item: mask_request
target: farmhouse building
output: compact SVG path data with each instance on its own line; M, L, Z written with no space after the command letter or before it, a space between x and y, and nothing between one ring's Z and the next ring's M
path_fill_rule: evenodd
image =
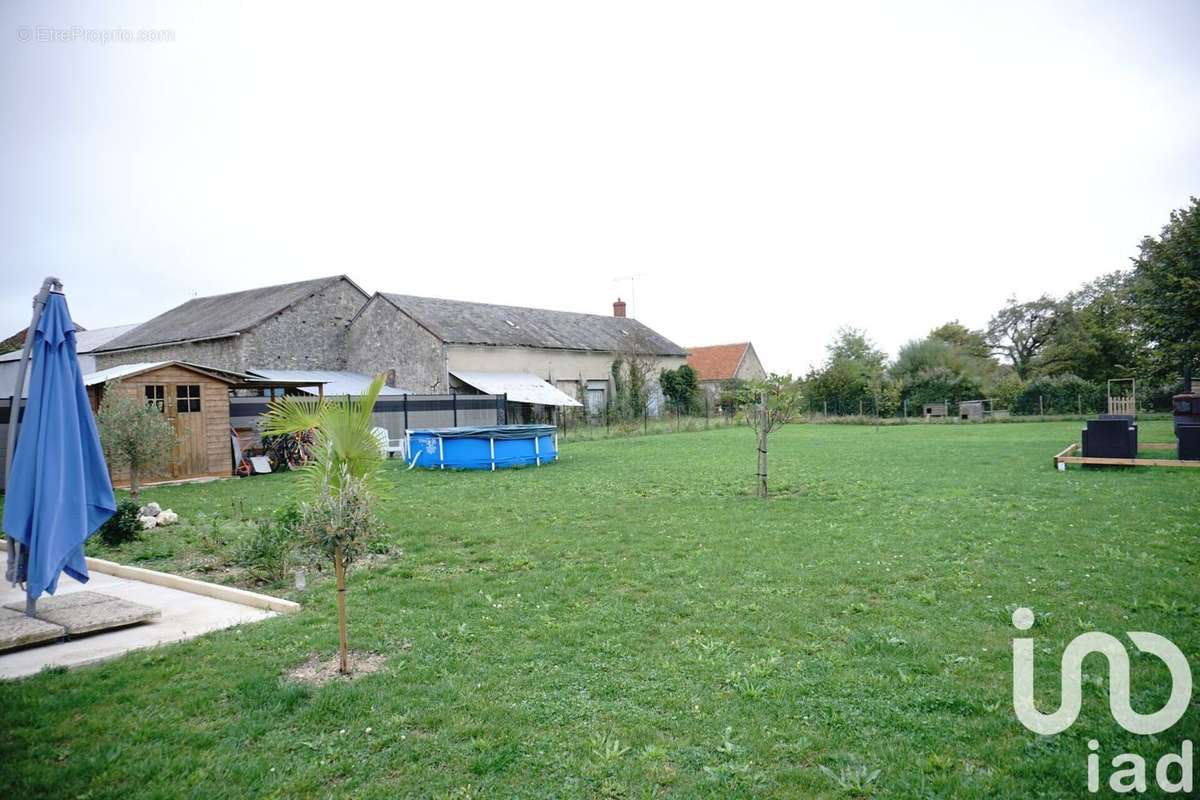
M509 393L510 399L526 405L571 405L584 402L592 413L601 413L612 394L612 367L614 360L634 357L646 363L653 380L661 368L673 368L685 363L685 350L636 320L623 316L623 303L614 304L614 316L610 316L381 293L374 296L351 326L349 367L370 373L395 363L396 373L426 381L425 389L444 386L455 392ZM652 381L651 411L657 404L657 382ZM530 418L518 408L518 418ZM397 354L405 360L397 364Z
M547 407L586 404L592 412L601 413L612 395L612 362L632 357L643 363L651 379L651 414L659 404L656 377L660 369L677 367L685 362L685 349L624 314L625 304L618 300L609 316L380 293L369 295L344 275L189 300L96 348L96 368L177 360L236 373L281 374L286 371L333 371L363 375L386 374L388 386L417 394L466 393L509 394L515 421L546 415Z
M733 381L761 380L767 376L751 342L742 342L731 344L696 347L690 349L687 362L696 373L702 387L711 401L715 402L720 393L722 384Z

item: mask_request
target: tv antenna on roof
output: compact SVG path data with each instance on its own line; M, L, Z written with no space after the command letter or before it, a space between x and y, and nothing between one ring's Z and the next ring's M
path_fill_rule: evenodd
M648 273L641 273L632 275L620 277L613 279L613 282L629 281L630 285L630 316L636 318L636 280L639 278L647 277Z

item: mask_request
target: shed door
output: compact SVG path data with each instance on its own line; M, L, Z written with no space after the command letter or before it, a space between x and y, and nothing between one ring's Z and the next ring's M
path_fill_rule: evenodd
M147 404L162 413L174 425L173 409L167 400L167 386L163 384L148 384L143 386L144 399ZM168 480L176 477L175 455L173 454L170 462L152 472L141 476L141 480Z
M175 412L176 448L172 465L175 476L179 478L203 474L209 472L205 451L204 418L201 402L201 386L197 384L176 384L174 397Z

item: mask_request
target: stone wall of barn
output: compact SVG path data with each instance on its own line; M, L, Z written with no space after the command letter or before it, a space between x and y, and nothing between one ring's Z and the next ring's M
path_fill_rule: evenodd
M746 352L736 374L736 378L740 380L761 380L766 378L767 374L752 344L747 347Z
M240 372L250 369L317 369L346 370L347 331L351 320L368 298L348 281L342 280L328 285L313 295L298 302L243 334L211 340L164 345L96 355L98 369L127 364L175 360ZM247 326L256 321L248 318Z
M369 298L348 281L340 280L327 286L319 292L297 303L256 327L243 337L241 370L258 368L308 370L313 369L346 370L347 334L351 321Z
M176 360L223 369L239 371L242 369L242 337L227 337L220 339L156 346L110 353L95 353L97 369L106 369L110 367L121 365Z
M441 340L385 299L375 295L349 327L346 342L346 369L371 375L383 373L389 376L388 384L418 394L442 393L447 391L445 349Z

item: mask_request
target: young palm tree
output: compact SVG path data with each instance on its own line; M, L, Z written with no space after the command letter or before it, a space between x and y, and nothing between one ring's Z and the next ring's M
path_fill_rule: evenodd
M357 553L357 544L370 534L374 525L369 505L385 488L378 475L383 459L379 443L373 433L372 413L385 377L380 375L373 380L366 395L338 400L291 396L280 397L272 401L265 416L264 435L292 435L312 431L314 439L310 460L301 470L307 484L306 489L312 499L304 504L306 525L314 542L327 556L333 557L337 587L340 672L349 673L345 595L346 567Z

